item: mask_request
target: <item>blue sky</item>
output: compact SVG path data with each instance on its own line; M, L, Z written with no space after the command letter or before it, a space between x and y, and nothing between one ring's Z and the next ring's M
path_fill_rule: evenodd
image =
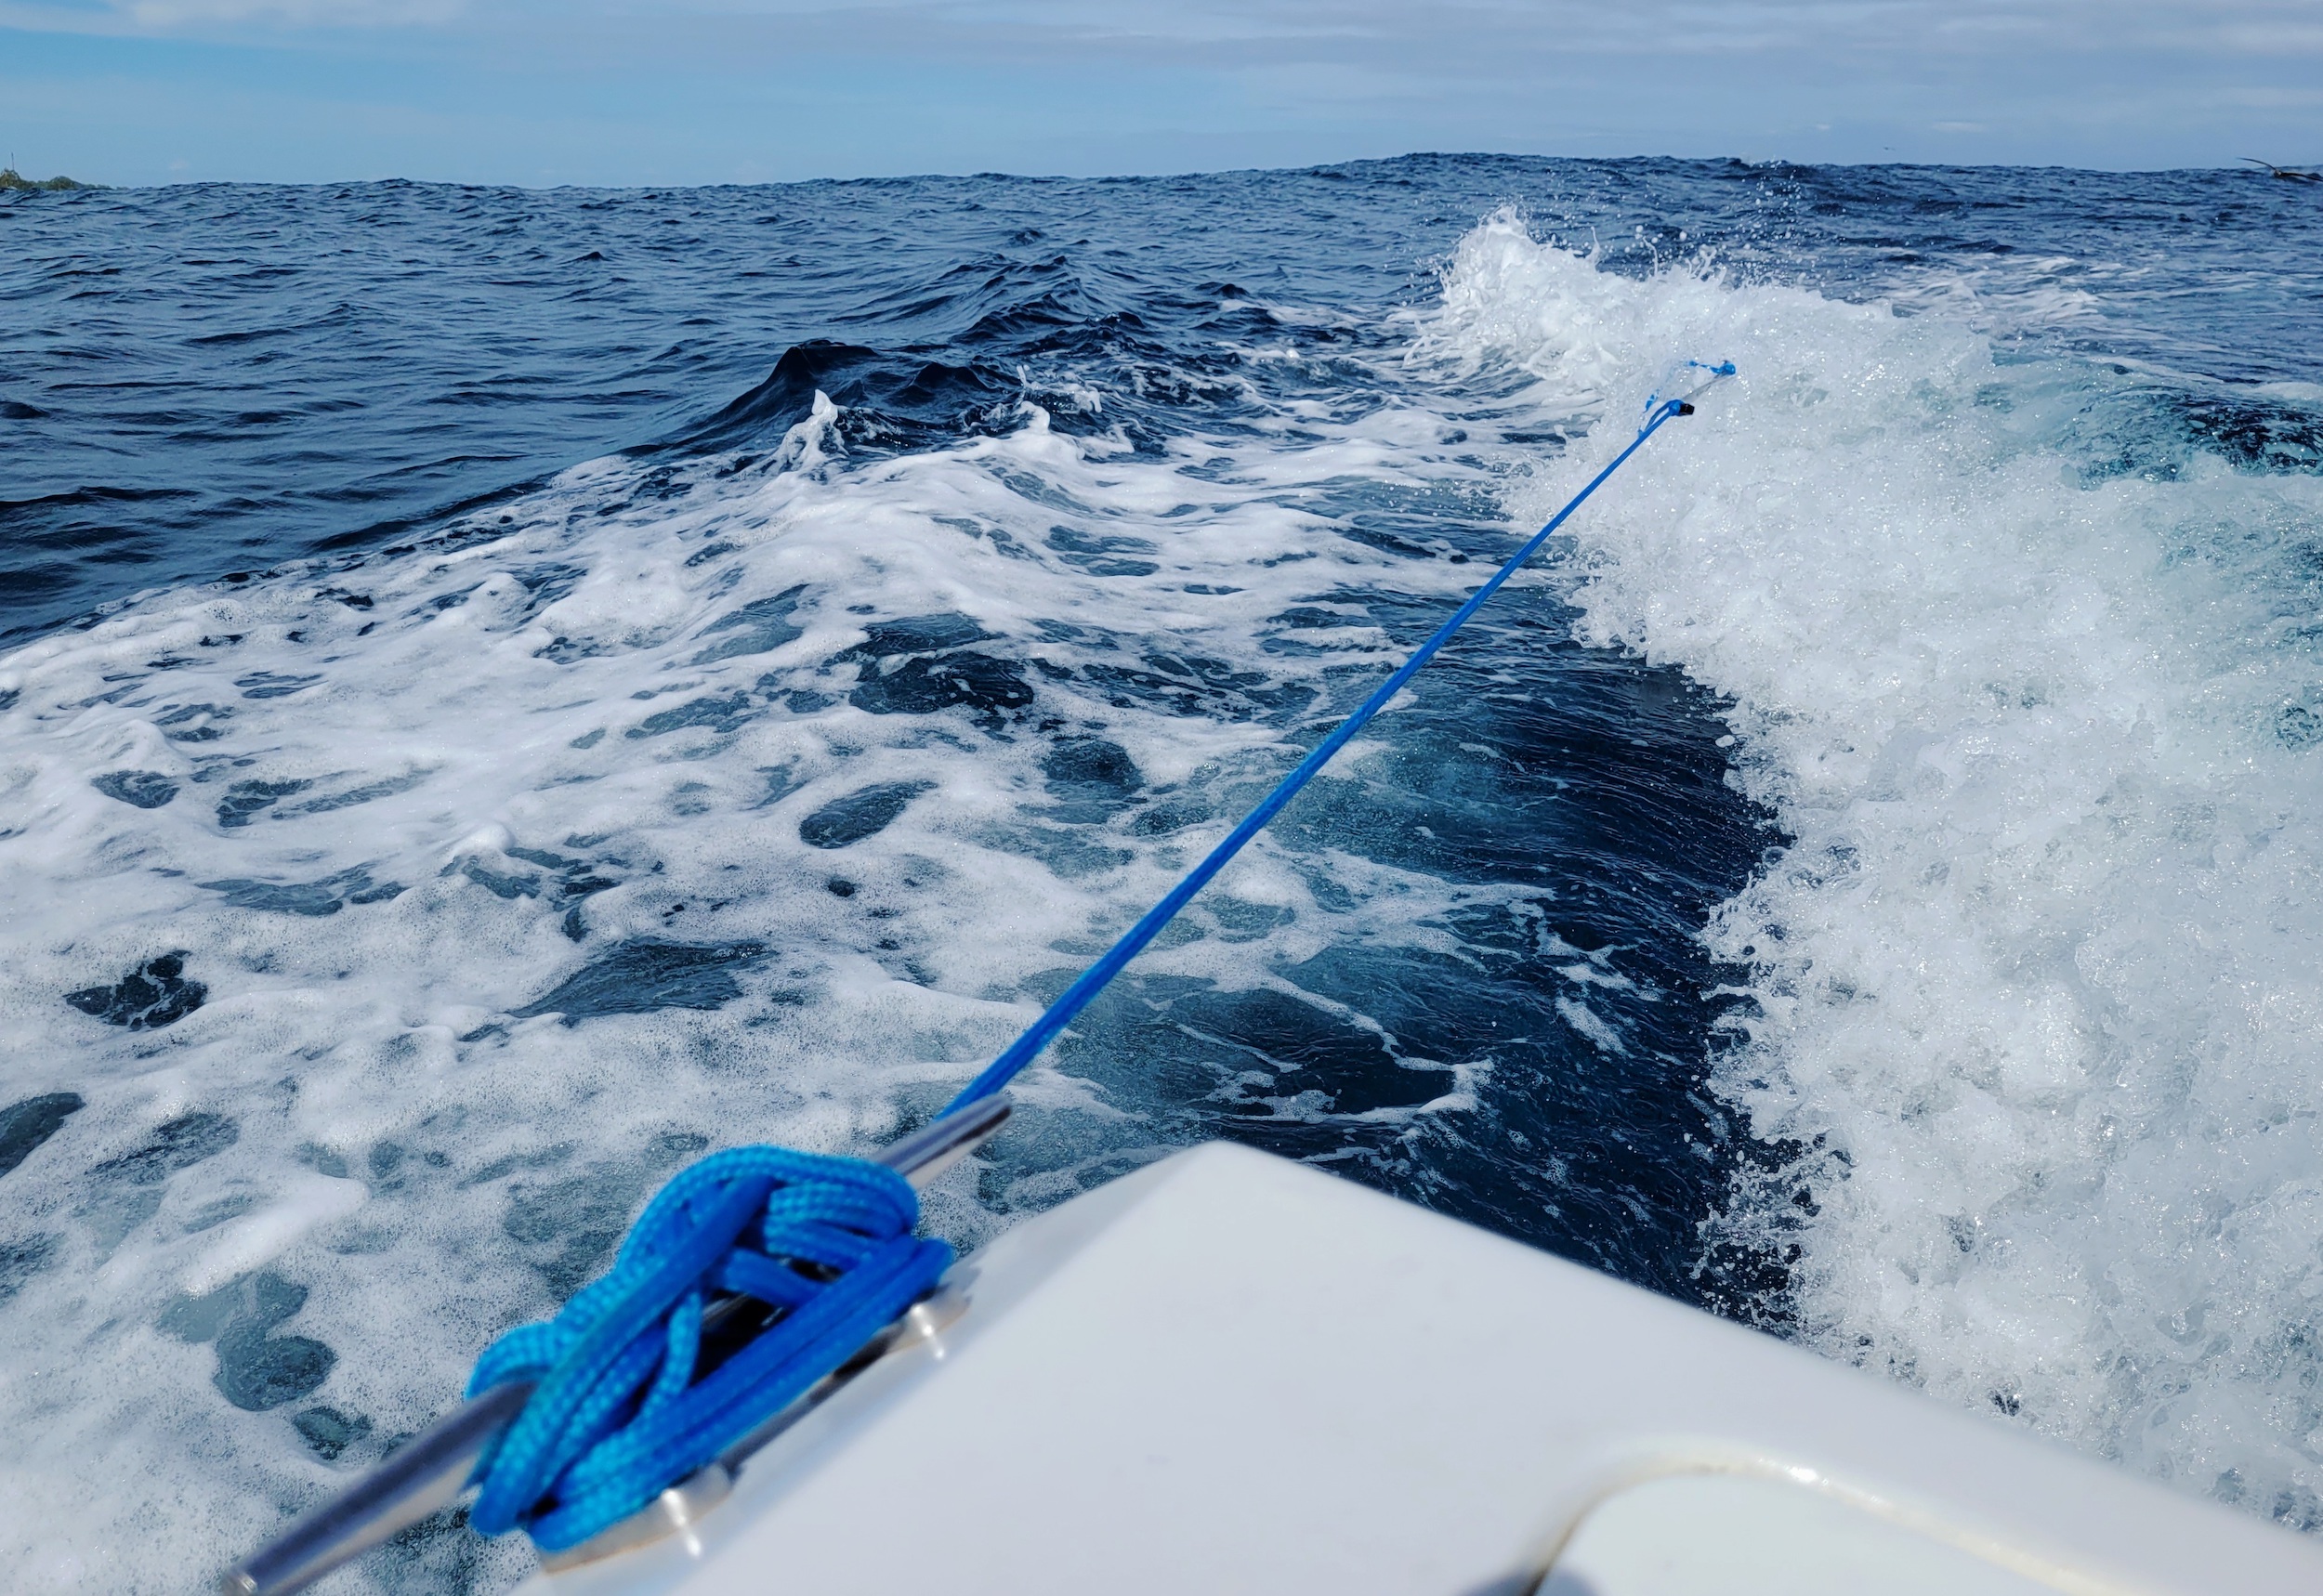
M0 154L25 170L123 184L217 178L308 181L391 177L532 184L689 183L984 170L1087 175L1301 164L1421 150L2059 164L2123 168L2323 160L2323 0L0 0Z

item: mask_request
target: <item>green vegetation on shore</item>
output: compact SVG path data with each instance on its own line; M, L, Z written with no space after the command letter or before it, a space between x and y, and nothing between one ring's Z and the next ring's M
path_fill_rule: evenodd
M0 191L25 190L77 190L97 187L60 176L45 180L34 180L24 177L12 167L0 168Z

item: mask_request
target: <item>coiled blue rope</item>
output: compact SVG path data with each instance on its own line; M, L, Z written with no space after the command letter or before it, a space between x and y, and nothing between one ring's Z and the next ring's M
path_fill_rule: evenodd
M477 1364L468 1395L516 1380L535 1382L525 1408L482 1465L470 1524L488 1535L523 1527L545 1551L572 1548L640 1509L669 1485L701 1469L833 1370L936 1285L953 1256L946 1243L914 1238L918 1197L901 1176L879 1165L761 1145L721 1151L678 1173L646 1208L608 1274L577 1294L555 1320L520 1327L494 1341ZM1655 396L1638 435L1506 562L1201 862L954 1099L947 1113L997 1093L1024 1068L1545 543L1552 534L1667 421L1691 412L1690 396L1663 401ZM772 1325L706 1373L699 1369L703 1315L713 1292L748 1297L780 1311ZM1719 380L1735 368L1686 362Z
M641 1508L670 1485L699 1470L827 1375L935 1286L953 1257L945 1242L915 1238L918 1196L899 1173L864 1161L755 1145L718 1152L680 1172L657 1195L630 1232L611 1270L577 1294L553 1321L522 1326L495 1340L476 1365L468 1395L517 1380L536 1382L535 1393L483 1466L469 1522L486 1535L524 1527L545 1551L571 1548ZM773 1327L697 1379L704 1308L712 1291L742 1295L783 1311Z

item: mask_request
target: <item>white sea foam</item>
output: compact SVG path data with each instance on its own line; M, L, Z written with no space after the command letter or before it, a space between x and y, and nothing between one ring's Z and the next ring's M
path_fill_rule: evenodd
M1346 583L1452 595L1475 568L1380 554L1301 501L1346 482L1490 485L1435 418L1363 400L1340 416L1312 406L1162 459L1054 432L1034 408L1013 435L886 461L846 459L826 400L765 461L709 460L680 473L603 460L413 551L147 598L0 661L0 889L13 908L0 948L0 1072L14 1094L74 1092L88 1106L7 1178L11 1355L0 1361L0 1589L175 1591L255 1541L333 1479L310 1448L354 1468L442 1408L492 1332L555 1309L664 1175L710 1141L860 1149L943 1100L1035 1014L1041 980L1084 959L1161 892L1218 828L1065 822L1042 762L1066 738L1162 800L1240 808L1286 764L1280 727L1252 696L1383 659L1386 638L1364 619L1301 633L1294 658L1264 648L1279 610ZM1241 990L1265 984L1378 1030L1268 974L1343 936L1448 945L1443 914L1495 895L1347 857L1324 862L1363 904L1331 908L1270 840L1218 883L1271 929L1207 937L1216 903L1198 909L1147 966ZM1037 679L1044 727L1013 729L880 641L882 624L916 617L1014 665L977 689L1004 698ZM141 1004L173 982L199 983L206 1001L167 1024L131 1029L58 1001L138 972ZM1029 1079L1030 1111L1119 1122L1125 1111L1061 1075ZM965 1173L935 1198L945 1233L970 1243L993 1224ZM1471 1109L1466 1077L1409 1059L1424 1077L1405 1117ZM522 1554L504 1548L480 1566L405 1568L402 1585L495 1584ZM614 989L643 986L675 1005L563 1022ZM888 714L850 702L867 682L899 694Z
M1468 237L1411 341L1406 396L1443 375L1446 417L1414 400L1298 401L1162 457L1052 432L1033 408L1015 434L896 459L847 459L823 405L768 461L598 462L410 552L147 598L0 661L1 1068L13 1092L76 1092L88 1105L13 1172L0 1274L14 1352L0 1363L0 1588L177 1591L333 1482L440 1409L492 1332L555 1307L660 1179L709 1141L860 1148L940 1101L1029 1018L1045 981L1096 951L1216 831L1070 820L1042 765L1061 737L1121 750L1154 803L1232 813L1282 768L1284 750L1256 699L1388 654L1365 615L1281 639L1280 613L1350 585L1448 598L1477 568L1385 556L1343 533L1346 486L1490 502L1492 416L1595 429L1509 504L1521 524L1597 468L1673 358L1732 356L1744 374L1636 461L1575 527L1561 565L1593 640L1673 661L1734 700L1741 778L1799 840L1712 928L1762 1011L1721 1082L1764 1136L1799 1141L1820 1211L1795 1231L1800 1312L1818 1343L2266 1510L2314 1487L2315 1125L2311 752L2323 723L2304 576L2316 484L2200 470L2173 483L2090 477L2071 440L2101 373L2001 365L1972 328L1681 272L1640 282L1600 272L1500 218ZM1205 904L1146 966L1328 1006L1272 974L1342 938L1456 952L1446 917L1480 902L1530 913L1540 889L1450 883L1345 854L1304 859L1269 838L1214 888L1269 928L1225 937ZM975 704L883 715L849 701L866 683L938 693L878 628L948 615L1040 685L1046 734L991 736ZM138 971L203 985L207 1001L160 1029L112 1027L57 1000ZM1030 1114L1076 1118L1109 1166L1162 1134L1081 1081L1032 1076ZM1606 1014L1628 978L1540 930L1566 979L1565 1022L1612 1057L1633 1044ZM591 973L707 1002L560 1023ZM1414 1057L1433 1084L1371 1117L1465 1114L1475 1078ZM939 1227L970 1243L997 1223L963 1173L934 1198ZM229 1367L304 1391L264 1413L220 1404ZM405 1568L403 1584L494 1584L522 1555L504 1547L480 1566ZM1072 1158L1018 1186L1018 1203L1073 1189ZM1285 1086L1284 1118L1330 1112ZM1740 1230L1792 1210L1741 1206Z
M1587 639L1673 663L1732 700L1739 779L1796 841L1710 928L1714 949L1745 967L1757 1012L1716 1080L1764 1139L1790 1148L1790 1178L1743 1197L1734 1227L1799 1252L1792 1275L1805 1333L1818 1345L1988 1413L1996 1408L2148 1472L2310 1528L2323 1521L2323 1346L2314 1328L2323 1290L2322 810L2316 799L2323 730L2316 558L2323 544L2323 480L2245 474L2200 458L2178 473L2103 471L2083 442L2094 416L2118 438L2138 420L2106 372L2054 362L1998 364L1986 336L1946 320L1681 272L1641 282L1600 273L1503 216L1464 240L1418 347L1424 358L1524 369L1542 405L1602 418L1587 446L1546 472L1519 504L1518 522L1559 499L1626 438L1643 373L1674 354L1734 359L1742 373L1626 470L1620 489L1576 523L1564 560ZM1790 1205L1795 1181L1812 1192L1812 1218Z

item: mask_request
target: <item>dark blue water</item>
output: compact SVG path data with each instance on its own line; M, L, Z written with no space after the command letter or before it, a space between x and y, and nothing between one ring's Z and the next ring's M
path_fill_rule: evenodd
M1851 307L1945 330L1882 360L1923 359L1924 415L1871 435L1842 417L1793 484L1941 518L1913 434L1967 414L2075 520L2093 495L2188 494L2176 561L2298 621L2290 556L2252 575L2233 551L2291 548L2323 465L2323 280L2316 195L2248 174L1750 166L1436 156L1283 173L1130 180L961 178L650 192L241 186L0 196L0 667L10 752L85 806L69 837L15 793L0 844L48 850L20 884L63 906L27 919L9 955L45 1049L0 1075L0 1110L18 1103L20 1174L3 1172L40 1215L0 1234L0 1316L119 1249L199 1238L306 1171L368 1194L243 1277L251 1300L292 1304L308 1361L243 1367L218 1339L217 1380L140 1362L124 1389L169 1389L168 1415L138 1441L165 1476L213 1425L272 1439L261 1495L288 1499L351 1466L453 1383L478 1333L551 1304L598 1264L672 1148L778 1134L853 1145L928 1111L1489 569L1520 519L1555 496L1531 482L1618 433L1654 373L1588 353L1764 335L1791 353L1866 337ZM1845 896L1846 849L1789 847L1831 809L1780 729L1823 701L1775 703L1827 668L1805 639L1909 581L1869 577L1824 621L1692 653L1656 627L1716 608L1694 555L1565 547L1558 575L1511 590L1380 726L1365 756L1277 827L1260 879L1212 897L1090 1014L950 1221L974 1236L1194 1140L1223 1135L1303 1159L1721 1312L1824 1341L1846 1315L1831 1258L1866 1244L1814 1228L1833 1193L1874 1188L1850 1171L1887 1108L1769 1105L1847 1049L1777 1036L1795 1001L1832 1012L1870 1001L1864 979L1802 975L1769 949L1834 922L1793 905L1754 940L1704 935L1754 891ZM359 1305L389 1290L424 1305L438 1256L523 1283L455 1322L385 1384L348 1380L349 1360L393 1358ZM1602 525L1676 516L1670 483L1750 477L1757 456L1676 430ZM427 1109L332 1063L400 1003L377 1058L438 1058ZM381 1565L387 1582L492 1581L451 1542ZM195 1088L167 1087L144 1031L226 1051ZM1485 216L1514 206L1551 265L1496 264ZM101 1196L125 1157L166 1171L170 1198L140 1209ZM1910 956L1908 893L1848 935ZM1846 374L1753 393L1752 403L1813 407ZM2112 1419L2028 1416L2100 1446ZM1975 1402L2014 1375L1979 1362L1959 1376ZM167 1292L130 1292L104 1312L151 1319ZM206 1511L238 1528L267 1516L236 1496ZM877 1007L862 983L892 980L917 1010ZM1966 601L1930 601L1933 648ZM549 1086L527 1036L560 1039Z
M2235 453L2313 458L2314 433L2301 419L2231 402L2232 387L2267 379L2312 380L2323 309L2310 261L2316 198L2303 187L2247 174L1772 167L1726 163L1415 157L1296 172L1110 180L923 179L686 190L488 190L389 183L319 189L223 185L4 197L0 269L0 636L27 636L135 590L323 552L376 547L598 453L681 437L768 374L786 348L818 339L870 347L899 441L954 434L1017 387L1017 365L1032 359L1099 380L1145 438L1230 408L1214 395L1134 389L1140 360L1215 369L1222 284L1372 312L1432 297L1432 268L1483 213L1514 203L1546 234L1600 251L1609 269L1640 272L1707 253L1741 277L1802 281L1838 296L1979 292L2005 329L2229 384L2190 420L2193 437ZM2094 300L2060 328L2041 312L2075 293Z

